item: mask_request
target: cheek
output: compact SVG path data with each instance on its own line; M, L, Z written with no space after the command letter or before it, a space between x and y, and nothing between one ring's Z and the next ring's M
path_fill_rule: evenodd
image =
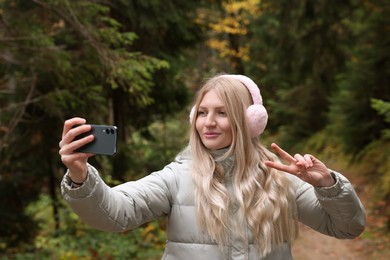
M200 133L202 129L203 125L200 118L198 118L200 117L196 118L195 123L195 128L198 133Z
M226 121L225 119L222 123L221 121L221 127L225 132L230 133L232 132L231 126L227 118Z

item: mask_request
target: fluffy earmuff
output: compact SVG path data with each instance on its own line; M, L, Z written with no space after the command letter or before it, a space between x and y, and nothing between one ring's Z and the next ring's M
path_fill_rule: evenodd
M233 78L239 80L249 91L253 101L253 105L248 107L246 113L247 119L249 126L251 137L255 137L259 136L264 132L268 119L268 114L263 104L262 97L260 91L258 87L249 77L242 75L237 75L228 74L219 76L222 77ZM191 110L189 117L190 117L190 122L192 122L194 115L195 117L196 109L194 105Z

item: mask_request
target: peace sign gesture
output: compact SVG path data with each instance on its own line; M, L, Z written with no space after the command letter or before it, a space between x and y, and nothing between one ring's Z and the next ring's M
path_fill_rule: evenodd
M306 182L316 187L327 187L331 186L336 183L327 167L319 160L313 156L309 154L301 155L297 153L294 157L292 156L277 145L274 143L270 145L274 151L283 159L290 165L270 161L266 161L265 164L269 167L282 171L287 172L291 174L296 176Z

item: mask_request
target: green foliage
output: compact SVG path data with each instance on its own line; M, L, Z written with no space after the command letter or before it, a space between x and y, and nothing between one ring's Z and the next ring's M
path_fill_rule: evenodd
M160 259L165 245L165 221L161 220L152 222L132 231L121 233L113 233L98 231L86 226L69 207L65 207L60 211L61 227L59 230L54 230L54 223L51 217L50 206L51 198L43 194L38 201L29 205L26 209L26 213L33 217L35 221L39 223L40 228L40 232L33 243L29 246L25 245L25 252L14 252L12 259L117 259Z
M164 166L172 161L175 157L188 143L188 130L187 132L188 120L187 113L185 112L162 121L157 121L152 124L146 129L134 133L125 145L121 145L119 149L125 149L125 152L113 158L115 163L123 163L124 160L128 166L128 170L125 175L125 180L135 180L151 173L151 172L160 170ZM145 137L145 131L149 134Z
M390 102L386 102L382 100L376 99L371 99L371 104L372 106L379 114L384 116L384 121L390 125ZM382 132L382 137L385 139L390 139L390 128L388 125L387 129L383 129Z
M384 120L387 124L387 127L382 130L381 134L381 138L377 140L370 143L365 149L364 155L367 157L368 161L372 162L372 163L378 167L374 171L380 176L378 184L382 188L377 191L381 199L387 197L385 196L390 196L390 155L388 151L390 151L390 102L386 102L382 100L376 99L372 99L371 102L373 108L378 111L379 114L384 116ZM387 215L390 220L390 210Z
M142 37L142 41L136 42L134 47L138 50L151 55L166 59L169 57L176 57L181 54L183 50L197 43L202 36L200 28L195 21L196 9L203 5L203 3L209 1L176 1L172 0L160 1L151 0L147 1L142 0L128 1L124 0L114 1L112 10L116 18L125 26L126 30L132 31ZM179 61L177 58L175 62Z
M349 40L348 30L343 23L342 17L347 17L354 8L355 1L324 1L320 2L306 1L260 1L261 16L254 17L251 28L253 35L251 42L251 61L248 67L249 72L260 85L264 97L264 101L270 113L269 130L274 131L282 130L283 134L282 141L286 147L291 147L296 143L303 141L314 133L323 129L327 124L327 114L329 107L328 97L336 90L336 75L344 68L345 55L342 47Z
M330 116L334 133L338 135L346 152L357 155L370 143L380 138L381 132L386 126L386 124L381 116L371 107L371 98L381 99L385 101L390 101L390 90L388 87L390 71L389 52L390 54L390 43L388 37L382 38L387 32L386 25L389 19L387 14L389 10L389 5L382 5L382 1L372 1L372 5L365 5L353 14L346 24L350 25L352 37L355 41L354 45L347 49L348 59L346 71L338 76L338 91L332 95Z
M189 98L188 90L183 81L186 66L194 66L184 51L192 47L201 40L202 35L199 26L195 21L196 8L202 5L202 1L133 1L125 1L121 0L112 2L111 9L112 16L122 24L122 30L134 32L139 36L132 46L130 50L165 60L169 63L169 67L164 64L159 64L164 68L149 74L154 84L150 87L149 96L152 99L140 100L148 103L144 106L129 107L128 103L138 102L132 98L133 94L117 89L113 92L113 108L115 116L115 122L122 131L121 139L124 143L136 129L145 128L155 120L164 120L164 117L180 111L188 104ZM146 69L145 65L127 64L127 66L142 70ZM137 89L131 84L132 90ZM122 172L129 169L121 169Z
M0 176L3 195L0 205L5 211L1 224L5 231L0 233L1 250L10 250L20 242L28 242L34 238L36 228L33 222L20 212L32 201L36 200L43 187L47 187L52 195L54 210L56 198L54 190L58 184L58 178L55 174L63 171L58 154L58 145L64 120L75 115L86 117L90 123L110 123L112 95L112 91L119 88L129 95L127 101L131 108L144 107L152 102L151 90L154 85L152 75L157 70L169 67L167 62L141 53L128 51L136 38L134 33L123 30L122 26L110 16L110 8L91 1L43 1L35 0L30 2L20 1L3 1L1 11L0 63L1 80L0 147Z
M390 143L389 139L380 139L369 144L364 150L362 154L363 155L359 157L359 161L363 161L370 162L369 164L365 164L359 163L363 169L361 173L370 176L370 180L377 186L376 194L376 199L382 199L390 194L390 155L388 151L390 150Z

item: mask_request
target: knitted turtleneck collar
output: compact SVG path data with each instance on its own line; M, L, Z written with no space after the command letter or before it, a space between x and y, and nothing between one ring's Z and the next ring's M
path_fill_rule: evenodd
M210 152L213 157L214 159L215 157L215 159L220 157L224 155L229 149L229 147L227 147L225 148L213 150L210 150Z
M230 156L224 159L223 158L226 153L229 149L229 147L220 149L216 150L213 150L210 152L215 161L221 164L225 169L225 170L230 169L234 162L234 156Z

